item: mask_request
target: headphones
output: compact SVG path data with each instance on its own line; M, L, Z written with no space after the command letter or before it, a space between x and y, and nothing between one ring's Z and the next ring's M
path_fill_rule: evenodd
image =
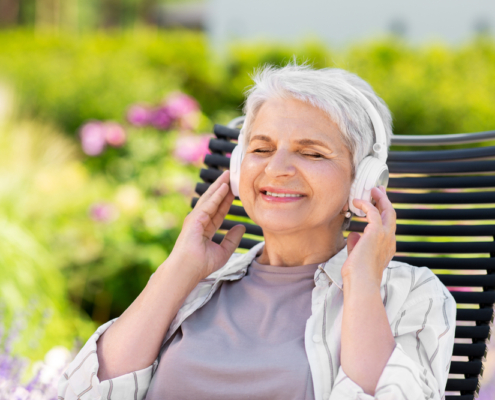
M374 154L364 158L358 165L355 178L351 187L349 198L349 209L355 214L360 217L365 217L365 213L353 205L353 199L360 199L371 201L371 188L382 185L386 188L388 184L389 176L388 168L386 164L387 156L387 147L385 129L383 122L376 109L368 99L358 90L350 86L360 99L361 103L371 120L374 129L376 140L373 146L373 150ZM230 160L230 182L232 193L239 198L239 188L241 164L244 156L244 132L242 127L238 139L238 143L232 152Z

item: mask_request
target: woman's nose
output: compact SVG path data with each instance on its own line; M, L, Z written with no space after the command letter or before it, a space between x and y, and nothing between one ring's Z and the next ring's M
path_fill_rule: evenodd
M281 149L277 149L268 160L268 163L265 168L265 173L271 177L290 176L294 176L296 169L292 162L290 154L287 150Z

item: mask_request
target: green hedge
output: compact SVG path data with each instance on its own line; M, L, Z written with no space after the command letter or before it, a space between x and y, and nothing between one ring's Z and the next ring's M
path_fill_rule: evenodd
M394 38L359 43L344 50L332 50L315 41L292 46L262 43L238 44L232 47L225 58L219 58L209 48L205 36L200 33L175 31L138 30L124 33L96 33L78 36L43 34L34 35L27 31L5 31L0 33L0 75L16 86L23 114L45 118L56 123L70 135L87 119L121 119L130 103L138 102L156 102L166 93L174 89L180 89L198 99L204 112L215 122L239 112L244 99L243 92L251 83L249 76L256 67L265 63L284 64L295 55L300 60L308 60L318 67L341 67L356 73L368 80L389 105L394 115L395 134L435 134L489 130L495 128L495 115L492 110L495 99L495 41L486 37L479 37L462 46L451 48L441 44L430 44L414 47Z

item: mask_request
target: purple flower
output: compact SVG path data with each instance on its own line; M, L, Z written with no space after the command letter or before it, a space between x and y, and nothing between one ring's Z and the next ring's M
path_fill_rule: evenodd
M166 100L165 104L168 109L169 114L175 119L179 119L189 114L199 112L200 108L197 102L194 98L183 93L171 93Z
M118 216L118 211L114 205L107 203L100 202L100 203L93 204L90 208L89 212L90 216L94 221L99 222L109 222L115 220Z
M106 144L105 135L105 128L104 124L98 121L91 121L82 126L80 132L80 136L82 148L85 153L90 156L94 156L98 155L102 153L104 149Z
M164 130L169 129L173 121L173 118L170 113L167 106L160 106L152 111L150 118L150 122L156 129Z
M114 122L107 122L105 125L105 138L107 143L111 146L116 147L120 147L125 143L126 139L126 134L122 126Z
M44 362L38 361L33 364L34 375L29 382L25 384L21 382L21 377L25 372L29 364L29 359L12 354L12 346L5 342L19 339L19 329L26 329L26 321L32 314L32 310L27 312L15 313L12 324L7 331L7 339L2 342L2 335L0 335L0 399L35 400L55 400L57 397L57 388L59 379L70 360L70 354L69 350L59 346L53 348L46 354ZM0 327L2 331L4 327L3 322L3 307L0 301Z
M132 125L140 127L145 126L149 124L152 112L149 108L141 105L134 105L129 108L127 115L127 119Z
M210 139L213 135L204 135L200 136L190 135L184 135L179 137L176 142L174 155L183 162L187 164L200 164L204 159L205 155L210 153L208 147Z

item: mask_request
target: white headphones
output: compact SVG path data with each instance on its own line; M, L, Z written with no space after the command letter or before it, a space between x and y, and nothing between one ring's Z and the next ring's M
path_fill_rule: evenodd
M371 201L371 188L382 185L386 188L388 184L389 176L388 168L386 164L387 156L387 147L385 129L383 122L376 109L368 99L358 90L350 86L360 99L362 104L370 118L373 126L376 138L376 142L373 146L374 155L365 157L357 167L356 175L350 191L349 202L349 209L359 217L364 217L365 213L353 205L353 199L361 199ZM232 193L239 198L239 188L241 164L244 156L244 132L242 127L238 140L238 143L232 152L230 160L230 182Z

